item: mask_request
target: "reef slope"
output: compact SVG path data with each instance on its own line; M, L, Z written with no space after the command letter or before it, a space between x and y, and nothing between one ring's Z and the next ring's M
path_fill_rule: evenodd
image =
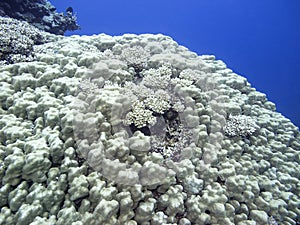
M0 224L29 224L33 225L54 224L109 224L144 225L175 224L186 225L190 224L255 225L269 224L292 225L299 224L300 208L299 184L300 170L300 137L298 128L276 110L275 104L267 100L266 95L255 90L244 77L237 75L221 61L212 56L204 55L200 56L179 45L169 37L158 34L112 36L101 34L90 36L58 37L47 43L33 46L31 62L20 62L0 67L0 97L1 101L0 130Z

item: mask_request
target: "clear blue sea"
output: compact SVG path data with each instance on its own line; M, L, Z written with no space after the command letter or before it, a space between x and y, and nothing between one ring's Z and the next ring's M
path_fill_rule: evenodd
M257 0L249 1L227 0L191 0L187 1L177 0L103 0L49 0L56 7L58 12L64 12L67 7L71 6L76 14L81 30L66 33L69 35L77 34L88 35L103 33L111 35L121 35L125 33L160 33L170 36L181 45L185 46L200 55L205 54L212 54L227 64L234 72L247 78L253 87L267 95L268 99L276 104L277 110L292 121L296 125L300 128L300 0Z

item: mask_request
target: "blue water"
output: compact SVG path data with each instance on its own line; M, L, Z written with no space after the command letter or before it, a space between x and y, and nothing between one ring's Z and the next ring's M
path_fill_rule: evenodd
M88 35L102 33L113 35L121 35L125 33L160 33L170 36L180 44L199 54L212 54L223 61L235 72L245 77L257 90L267 94L268 99L276 104L278 110L300 128L300 4L300 0L257 0L249 1L227 0L191 0L187 1L177 0L87 0L51 0L50 2L56 7L58 12L64 12L67 7L72 6L77 15L78 22L82 29L74 32L68 32L67 35L76 34L84 34Z

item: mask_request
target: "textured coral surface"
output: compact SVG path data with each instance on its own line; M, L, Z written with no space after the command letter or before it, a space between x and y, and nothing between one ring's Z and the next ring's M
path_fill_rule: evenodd
M8 18L0 16L0 65L5 64L20 62L28 61L32 61L34 56L33 49L34 45L41 44L57 38L56 36L42 31L31 25L26 22L19 21L15 19Z
M32 47L32 61L0 66L0 97L1 101L0 116L0 224L62 225L71 224L149 225L188 224L256 225L269 224L292 225L299 224L300 210L300 138L299 129L277 111L274 104L268 101L265 95L257 91L242 77L236 74L213 56L199 56L173 41L170 37L159 35L137 35L129 34L113 37L104 34L100 35L61 37L51 42Z

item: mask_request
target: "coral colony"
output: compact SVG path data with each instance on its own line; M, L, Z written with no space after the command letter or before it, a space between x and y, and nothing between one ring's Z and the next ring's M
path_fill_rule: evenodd
M298 129L287 119L275 110L275 105L266 99L265 95L257 91L242 77L236 74L221 61L207 55L200 56L179 45L169 37L162 35L138 35L128 34L113 37L104 34L89 36L57 36L38 31L27 23L17 26L14 20L1 18L1 26L9 31L8 36L0 36L6 48L1 50L0 85L1 112L0 117L0 224L10 225L83 224L134 225L184 225L199 224L246 225L279 224L292 225L299 224L300 208L299 186L300 138Z

